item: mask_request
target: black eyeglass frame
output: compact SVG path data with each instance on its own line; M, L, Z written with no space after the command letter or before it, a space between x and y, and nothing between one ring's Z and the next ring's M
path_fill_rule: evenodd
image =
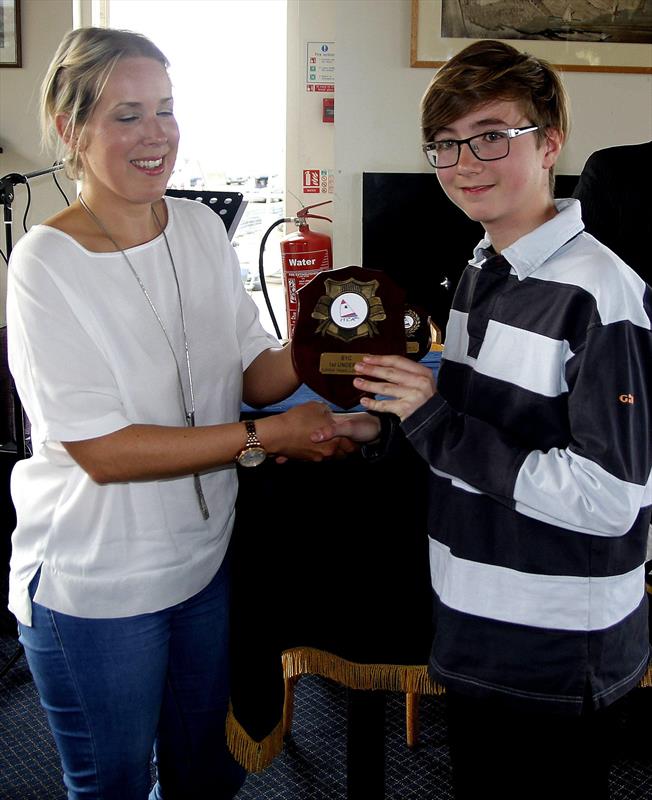
M442 141L457 145L457 156L454 163L443 166L438 166L432 163L429 157L429 153L434 150L440 142L431 141L423 144L422 149L430 165L435 169L444 169L456 166L459 161L462 145L467 144L472 154L480 161L490 161L501 160L509 155L510 149L510 140L518 137L527 133L539 130L540 126L525 126L525 127L502 129L504 130L491 130L463 139L458 140L454 139L446 139ZM470 143L474 140L491 134L505 134L507 143L507 152L501 156L489 158L482 158L474 149Z

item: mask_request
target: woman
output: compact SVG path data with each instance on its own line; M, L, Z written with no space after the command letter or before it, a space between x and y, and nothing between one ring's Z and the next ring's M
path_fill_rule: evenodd
M174 165L179 137L165 57L148 39L130 32L89 28L68 33L55 55L42 87L42 113L46 128L55 131L64 149L68 173L82 182L78 201L25 235L12 254L8 292L10 366L32 427L34 457L17 464L11 482L18 520L11 563L10 607L19 621L20 636L61 756L68 798L146 799L150 788L149 762L153 744L158 777L150 798L232 798L242 781L242 773L231 760L223 742L228 697L228 548L237 486L234 460L257 464L267 452L285 458L317 459L351 448L344 439L332 445L312 444L309 435L331 417L327 407L315 402L257 422L253 431L238 421L241 401L260 406L289 395L299 384L287 348L282 349L259 325L256 307L243 289L237 261L218 216L199 203L162 197Z

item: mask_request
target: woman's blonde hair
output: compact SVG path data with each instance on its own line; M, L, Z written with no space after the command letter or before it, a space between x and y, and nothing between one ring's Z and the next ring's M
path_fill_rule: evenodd
M41 87L41 123L44 146L54 146L58 156L64 160L66 173L72 180L81 177L80 144L87 124L117 63L125 57L144 57L154 59L167 69L169 62L159 48L143 35L132 31L89 27L69 31L60 44L48 69ZM68 115L68 119L62 138L56 130L55 119L60 114Z

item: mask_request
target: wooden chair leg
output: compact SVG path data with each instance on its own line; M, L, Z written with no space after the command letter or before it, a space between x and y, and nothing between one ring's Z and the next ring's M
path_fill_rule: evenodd
M300 676L296 676L288 677L284 678L285 689L283 715L283 726L282 730L284 739L291 734L294 706L294 690Z
M419 731L419 695L416 693L406 693L406 738L408 747L413 748L418 745Z

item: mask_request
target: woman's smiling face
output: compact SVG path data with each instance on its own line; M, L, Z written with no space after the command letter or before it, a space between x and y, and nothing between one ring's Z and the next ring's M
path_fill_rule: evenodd
M114 201L121 199L129 203L151 203L161 198L164 193L174 166L179 142L179 131L174 114L170 79L163 65L154 59L143 57L126 57L117 63L106 84L99 101L83 132L80 150L83 167L82 183L85 196L101 196Z

